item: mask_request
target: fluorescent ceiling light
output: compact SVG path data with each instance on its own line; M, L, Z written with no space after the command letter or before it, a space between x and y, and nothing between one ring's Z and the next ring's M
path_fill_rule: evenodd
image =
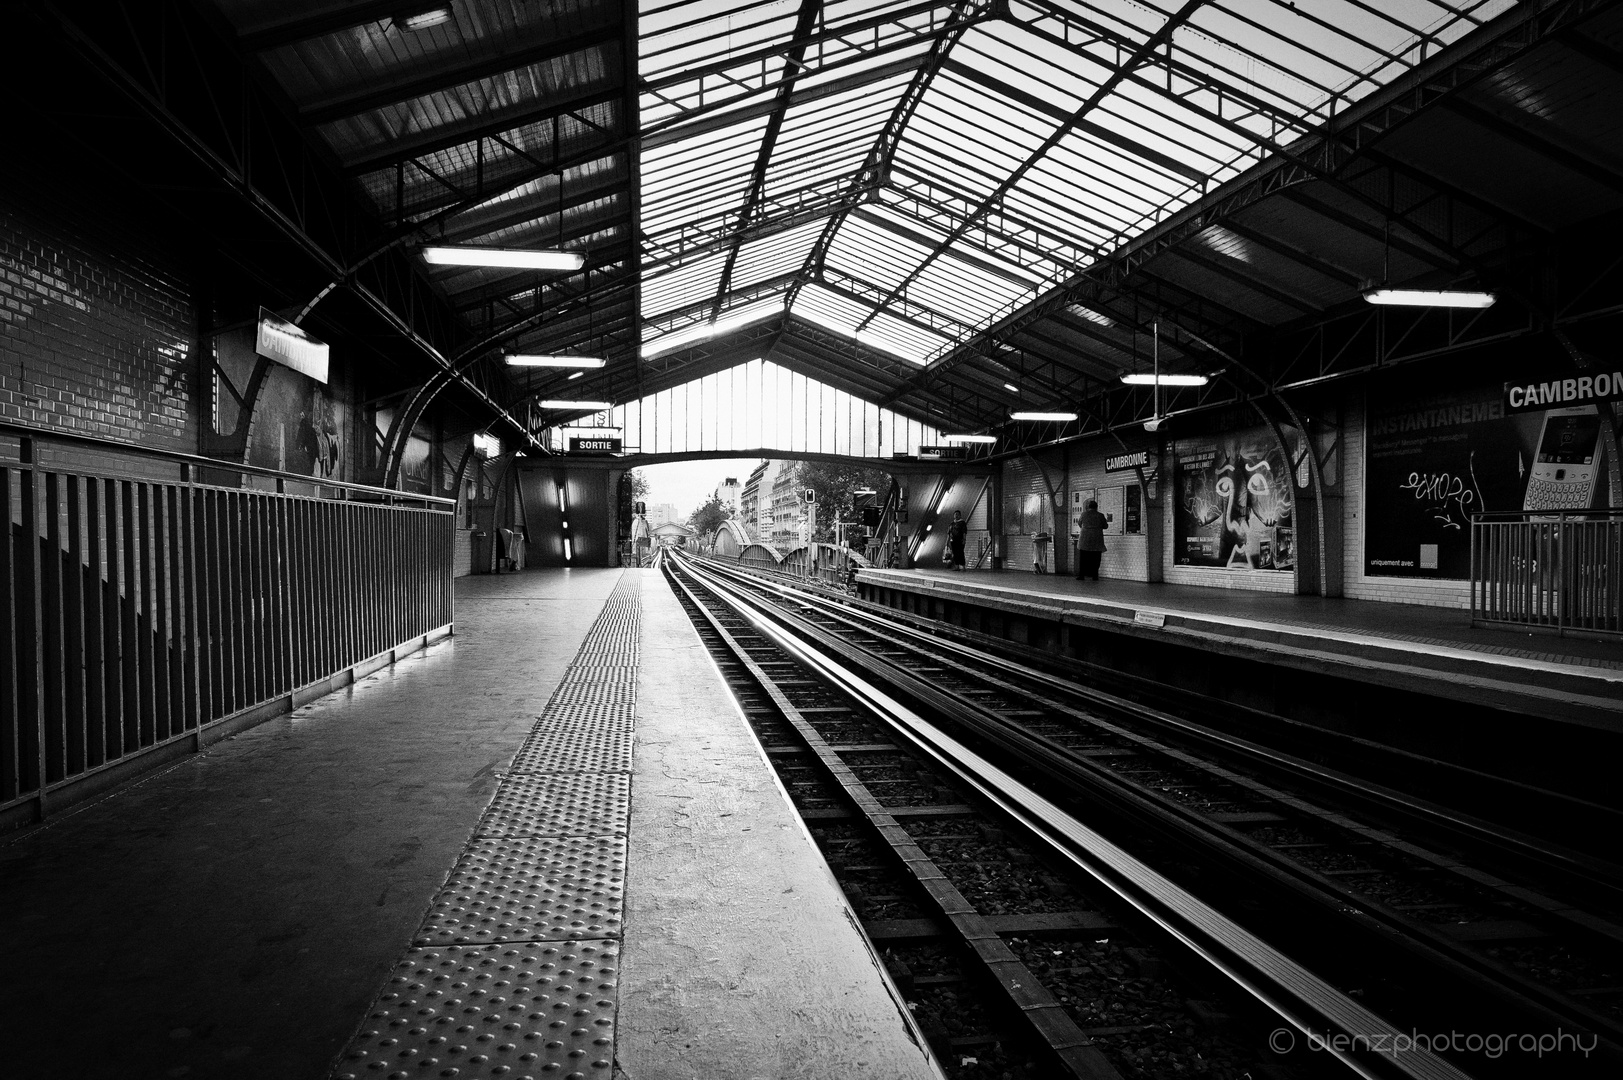
M1009 391L1017 394L1020 392L1018 387L1010 383L1006 382L1002 385Z
M568 380L578 379L584 375L584 371L576 371L568 376Z
M578 271L584 264L585 256L576 252L463 245L465 246L427 246L420 251L429 264L444 265Z
M544 409L602 411L613 407L611 402L601 401L550 399L544 399L539 402L539 406Z
M1156 375L1152 373L1128 373L1121 376L1121 380L1124 384L1133 385L1192 386L1202 386L1208 384L1209 376L1197 374L1166 374Z
M1079 414L1072 412L1038 412L1018 411L1010 413L1013 420L1067 422L1076 420Z
M981 434L945 434L941 437L948 443L995 443L997 440L996 436Z
M562 355L543 355L514 354L506 356L505 361L508 366L523 367L545 367L596 369L605 367L606 360L602 358L583 357Z
M1480 309L1490 307L1496 300L1496 294L1484 291L1438 290L1374 288L1363 291L1364 299L1369 303L1381 305L1445 307Z
M393 18L393 25L406 31L415 32L434 27L449 21L452 17L452 12L449 6L440 6Z

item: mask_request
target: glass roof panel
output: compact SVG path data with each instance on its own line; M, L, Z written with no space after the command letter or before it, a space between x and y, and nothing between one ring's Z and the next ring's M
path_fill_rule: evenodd
M643 7L642 128L658 133L643 151L644 312L702 311L719 286L719 270L736 248L728 289L752 290L798 274L819 278L795 290L794 314L917 362L937 357L1221 183L1511 6L1514 0L1208 0L1151 52L1143 48L1183 6L1182 0L1043 0L927 5L848 0L824 4L799 43L802 4L686 0ZM969 20L942 57L932 44L951 20ZM877 181L883 185L854 208L848 197ZM896 110L922 79L923 90L909 113ZM695 257L694 269L663 270ZM877 152L884 169L864 173Z

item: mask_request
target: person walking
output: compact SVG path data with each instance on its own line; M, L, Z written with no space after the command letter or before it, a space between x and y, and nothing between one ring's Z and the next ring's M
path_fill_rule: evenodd
M1107 550L1104 539L1104 532L1109 520L1098 510L1096 500L1089 499L1086 503L1083 511L1078 518L1079 526L1077 580L1093 579L1099 581L1099 570L1102 554Z
M965 567L965 545L967 533L967 523L963 518L961 511L955 511L953 520L948 527L948 543L950 551L950 564L952 569L956 571L963 571Z

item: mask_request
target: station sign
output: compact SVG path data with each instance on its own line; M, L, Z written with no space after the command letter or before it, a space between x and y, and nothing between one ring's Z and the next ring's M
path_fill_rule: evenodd
M1590 405L1623 399L1623 371L1600 371L1575 376L1552 379L1532 379L1521 382L1508 382L1504 384L1506 412L1511 414L1556 408Z
M295 324L278 316L267 308L260 307L255 350L257 354L323 383L328 381L330 345L311 335Z
M923 445L919 447L919 459L952 460L967 460L967 446L959 445L942 445L938 446Z
M622 449L622 439L618 437L594 436L585 437L572 435L569 439L569 453L620 453Z
M1106 458L1104 468L1107 473L1146 468L1149 464L1149 449L1142 449L1112 456Z

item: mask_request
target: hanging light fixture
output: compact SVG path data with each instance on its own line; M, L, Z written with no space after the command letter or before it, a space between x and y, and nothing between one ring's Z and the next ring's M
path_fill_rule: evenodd
M1074 421L1078 418L1078 414L1074 412L1060 412L1016 411L1011 413L1011 419L1020 421L1055 422L1067 422Z
M1493 292L1472 290L1442 290L1398 289L1382 286L1363 290L1362 295L1367 302L1377 305L1439 307L1474 309L1483 309L1493 305L1498 297Z
M422 247L421 254L426 262L436 265L471 266L476 267L573 271L581 269L585 261L584 255L578 252L511 248L471 245L435 245Z

